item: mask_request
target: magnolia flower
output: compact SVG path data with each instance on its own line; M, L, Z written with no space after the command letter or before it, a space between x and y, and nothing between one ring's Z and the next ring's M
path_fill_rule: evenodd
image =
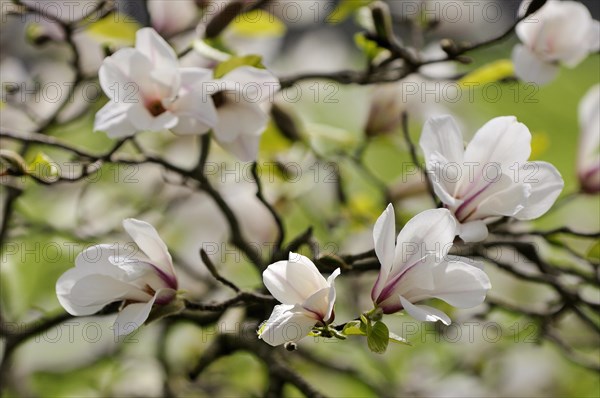
M216 124L216 113L214 105L210 97L204 93L203 86L213 77L210 70L199 68L181 68L174 50L152 28L143 28L136 33L136 47L119 50L113 55L105 59L99 71L99 81L104 92L111 100L96 114L94 130L106 131L110 137L126 137L143 130L156 131L169 129L178 134L203 134Z
M488 233L486 224L502 216L510 216L522 220L531 220L539 217L548 211L562 190L564 182L558 170L551 164L544 162L527 162L531 152L531 134L525 125L518 122L514 116L496 117L479 129L469 144L464 150L462 135L452 117L448 116L432 117L426 122L420 139L420 145L424 153L427 171L436 194L459 222L457 233L466 242L480 241L486 238Z
M176 34L193 26L198 16L198 7L194 0L178 0L176 7L172 1L162 0L150 0L146 2L151 25L160 33L168 37Z
M332 273L327 280L322 276L311 260L304 256L290 252L288 261L280 261L270 265L263 273L264 284L275 298L283 304L274 307L271 317L261 326L259 337L272 346L280 345L286 342L295 342L306 336L317 323L325 325L331 323L335 317L333 309L336 296L334 285L334 279L341 273L339 268Z
M577 162L578 177L583 191L587 193L596 193L600 192L600 156L599 152L600 142L600 83L590 88L579 104L579 123L581 129Z
M441 321L448 326L452 322L444 312L429 306L415 304L427 299L438 298L458 308L470 308L482 303L491 285L488 277L479 267L465 263L467 258L447 256L455 236L456 223L448 209L431 209L418 214L407 223L395 239L395 218L393 206L390 204L376 222L373 232L376 254L381 264L381 270L371 293L371 297L376 307L381 308L385 314L395 313L403 309L414 318L421 321Z
M278 79L269 71L248 66L243 66L233 70L214 83L216 88L213 99L217 108L218 120L213 129L215 137L219 144L243 161L251 161L257 158L260 137L265 129L268 121L268 116L259 104L272 99L275 93L280 87Z
M571 68L578 65L590 53L598 51L600 47L600 23L593 19L588 9L581 3L574 1L568 1L548 0L541 8L520 22L516 28L516 33L523 44L515 46L512 55L516 76L523 80L543 84L547 83L555 78L559 70L559 63Z
M142 253L127 253L127 246L102 244L93 246L80 253L76 259L74 268L67 270L56 282L56 291L59 302L68 313L77 316L82 316L94 314L110 303L122 301L122 306L115 323L115 334L120 335L129 334L142 325L147 319L153 306L169 304L175 297L178 284L171 257L166 246L153 226L145 222L133 219L125 219L123 223L124 228L133 239Z

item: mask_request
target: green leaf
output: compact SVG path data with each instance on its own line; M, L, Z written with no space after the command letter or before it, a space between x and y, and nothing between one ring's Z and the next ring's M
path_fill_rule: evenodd
M286 26L280 19L264 10L256 9L239 15L227 28L227 30L241 36L255 38L275 38L283 36L286 32Z
M371 351L376 353L383 354L386 350L390 340L389 335L389 329L383 322L379 321L371 325L367 322L367 340L368 346Z
M508 59L500 59L485 65L469 73L458 81L459 85L464 88L469 87L475 87L486 84L495 82L514 75L514 67L512 61Z
M262 69L266 69L262 63L262 57L258 55L247 55L241 57L233 56L227 60L218 64L214 70L214 77L218 79L237 68L243 66L250 66Z
M359 49L363 52L369 61L374 60L381 52L386 50L378 46L376 42L373 41L366 38L365 34L361 32L354 34L354 39L355 43Z
M600 262L600 241L597 241L588 251L585 257L592 261L599 262Z
M363 326L363 322L357 320L355 321L351 321L346 324L341 332L344 335L360 335L365 336L367 335L366 330Z
M341 0L334 10L330 13L326 19L326 22L332 24L337 24L342 22L352 15L355 11L364 6L367 6L375 0Z
M39 152L35 157L28 167L28 173L36 177L45 181L55 181L60 175L60 171L56 162L55 162L49 157L45 153Z
M128 15L116 12L117 13L112 13L105 17L89 24L85 30L90 36L99 40L104 43L107 43L113 45L133 45L135 42L136 33L142 26L134 19Z

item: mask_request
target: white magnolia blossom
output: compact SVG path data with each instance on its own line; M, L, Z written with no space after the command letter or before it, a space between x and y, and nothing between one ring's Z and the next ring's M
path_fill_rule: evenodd
M424 153L428 174L436 194L458 221L457 234L466 242L480 241L486 238L488 233L487 224L503 216L510 216L522 220L531 220L539 217L548 211L562 191L564 182L558 170L551 164L539 161L527 162L531 152L531 134L525 125L518 122L514 116L495 117L480 128L465 149L462 134L451 116L439 116L427 119L420 140L420 145Z
M129 334L142 325L147 319L153 306L169 304L175 297L178 285L171 257L166 246L152 225L135 219L127 219L122 222L125 229L135 242L141 251L132 254L125 245L105 244L92 246L78 255L75 262L75 267L68 270L56 282L56 291L59 302L68 313L77 316L82 316L94 314L110 303L123 301L123 305L115 322L115 334L120 335Z
M450 318L441 311L429 306L416 303L433 298L440 299L458 308L470 308L481 304L491 286L489 279L477 263L467 264L468 259L454 256L448 256L448 252L452 246L455 235L456 221L447 209L432 209L419 213L408 222L396 237L395 232L395 218L393 206L390 204L376 222L373 232L376 254L381 264L381 270L371 293L371 297L376 307L381 308L385 314L395 313L403 309L414 318L421 321L441 321L448 326L451 322Z
M590 53L598 51L600 47L600 25L599 21L594 20L585 5L575 1L568 1L548 0L541 8L520 22L516 28L516 33L523 44L516 45L512 55L516 76L523 80L541 84L547 83L555 78L559 70L559 64L572 68L578 65Z
M334 317L334 306L336 295L334 280L340 273L339 267L332 273L327 280L322 276L312 261L304 256L290 252L288 261L280 261L270 265L263 273L263 282L273 296L283 304L275 306L270 317L261 327L259 338L273 346L281 345L287 342L295 342L306 336L317 323L328 324L332 322Z
M181 68L176 54L166 41L150 28L143 28L136 33L136 47L123 49L105 59L99 71L99 79L101 87L110 100L96 115L94 131L105 131L111 137L128 137L139 131L157 131L168 129L178 134L204 134L217 123L217 116L213 101L204 91L206 83L212 80L212 71L200 68Z
M600 84L597 84L588 91L579 104L579 118L580 130L579 147L577 161L577 171L582 190L588 193L596 193L600 192L600 90Z
M213 96L214 101L217 108L218 120L213 129L215 138L221 146L231 152L242 161L252 161L257 159L260 139L268 123L268 115L261 107L262 103L273 100L275 92L279 90L280 86L278 79L269 71L248 66L243 66L233 70L215 82L213 88L216 92Z
M158 32L168 37L174 35L192 27L198 18L198 7L194 0L178 0L175 7L172 0L150 0L146 2L151 25Z

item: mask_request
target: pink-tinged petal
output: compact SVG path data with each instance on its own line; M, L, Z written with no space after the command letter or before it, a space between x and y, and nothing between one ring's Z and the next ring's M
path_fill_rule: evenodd
M258 337L272 346L276 346L281 345L287 342L294 342L299 340L308 335L317 321L308 313L304 313L295 306L291 305L277 305L274 309L269 319L263 324L261 333Z
M447 314L435 308L425 305L414 305L404 297L400 296L400 300L403 307L408 314L412 317L420 321L435 322L440 321L446 325L450 325L451 321Z
M430 159L434 153L442 154L447 161L459 164L463 164L464 149L463 138L461 132L452 116L446 115L429 118L424 125L420 140L420 145L423 151L426 160Z
M376 255L381 264L381 269L377 281L373 288L371 296L374 301L378 295L386 282L394 264L395 244L395 215L393 206L390 203L374 224L373 235Z
M460 222L466 222L476 220L483 220L489 217L508 216L513 216L523 209L526 204L531 191L530 186L522 183L515 179L517 176L509 176L504 174L486 183L481 189L465 200L465 202L455 211L455 215Z
M163 273L165 278L169 281L172 288L177 289L177 281L172 261L172 258L164 241L162 240L153 226L146 222L130 218L123 221L123 226L126 231L131 237L137 245L151 261L151 264L158 268L159 271Z
M504 173L509 174L515 163L524 164L529 158L531 151L531 134L528 129L524 124L517 121L516 117L512 116L495 117L486 123L478 130L473 138L469 143L465 151L465 162L472 162L476 164L475 170L480 170L489 165L498 165Z
M333 297L335 301L335 289L331 287L326 287L316 292L306 299L302 304L302 308L311 313L312 313L315 319L324 321L330 318L330 310L333 306L333 304L330 300L333 291Z
M389 280L379 295L374 301L378 307L381 307L385 314L394 313L403 308L398 297L403 296L412 301L412 296L422 294L423 291L431 291L434 287L434 280L432 272L434 267L440 260L434 255L429 255L414 265L403 273L397 275Z
M467 243L474 242L478 242L482 241L486 239L488 235L488 230L487 225L484 221L480 220L476 220L463 223L459 223L457 227L457 234L463 241Z
M537 161L526 164L521 171L521 176L522 183L530 186L531 192L528 198L525 207L516 214L515 217L522 220L529 220L537 218L546 213L552 206L562 191L564 185L564 181L558 170L552 165L545 162Z
M142 28L136 32L136 49L148 58L156 69L173 70L177 69L179 66L177 55L171 46L152 28Z
M151 296L135 285L123 282L105 275L96 275L86 276L75 282L69 294L70 300L78 306L104 306L110 303L126 299L145 302L151 299Z
M543 60L538 56L523 45L516 45L513 50L512 57L516 77L525 82L529 82L541 85L547 84L556 78L560 69L558 65Z
M106 132L109 137L114 138L121 138L131 136L135 134L137 130L134 125L130 122L128 113L130 105L110 101L95 114L94 131L101 131Z
M433 254L439 258L444 258L452 246L456 233L456 221L448 209L429 209L418 214L409 221L400 232L397 239L394 266L388 279L390 279L418 263L427 256Z
M223 81L235 83L235 90L239 92L245 100L254 103L258 103L268 101L273 101L274 95L280 88L279 80L268 70L256 68L248 66L243 66L233 70L223 77Z

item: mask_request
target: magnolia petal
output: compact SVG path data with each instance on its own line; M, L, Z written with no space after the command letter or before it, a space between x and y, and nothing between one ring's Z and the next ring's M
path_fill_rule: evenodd
M466 206L463 212L456 211L457 217L466 221L470 220L485 219L489 217L504 216L513 216L524 208L531 193L531 187L527 184L520 183L518 180L514 180L515 176L510 176L503 174L495 181L490 183L484 194L481 195L481 199L473 201L472 206Z
M442 300L455 307L462 308L469 308L474 307L480 304L484 301L487 291L491 289L491 283L485 272L481 269L461 261L451 261L438 264L433 271L435 286L430 297L434 297Z
M448 115L443 115L429 118L424 125L420 140L420 145L423 151L426 160L430 159L433 153L443 154L447 161L459 164L463 164L464 147L462 135L453 117Z
M578 175L585 176L589 170L600 167L598 150L600 146L600 112L600 84L596 84L588 90L579 103L578 111L580 130L578 153L577 159Z
M404 297L400 296L400 300L402 305L407 313L414 318L420 321L426 321L431 322L440 321L446 325L450 325L451 321L449 317L443 312L439 310L429 306L423 305L414 305Z
M429 209L418 214L410 220L399 233L395 250L394 266L388 279L392 278L407 267L416 263L428 255L433 253L439 258L444 257L452 246L456 233L456 221L448 209Z
M130 104L126 104L114 102L109 102L96 113L95 117L93 130L106 132L109 137L114 138L122 138L134 135L137 130L130 121L128 115Z
M552 206L562 191L564 184L562 177L558 170L552 165L546 162L536 161L538 162L529 162L520 175L527 175L530 177L523 177L523 184L529 184L531 188L531 193L524 208L517 213L515 217L522 220L529 220L537 218L546 213ZM533 166L534 174L530 173Z
M184 135L199 134L203 134L213 127L217 124L217 111L211 98L200 92L190 92L179 97L169 109L178 116L178 124L170 129L175 133Z
M547 62L539 58L527 48L522 45L516 45L513 50L512 57L515 73L516 76L523 81L542 85L546 84L555 79L559 71L559 66L555 64Z
M273 101L274 95L280 88L279 80L268 70L247 66L243 66L233 70L223 77L223 81L235 82L236 90L243 96L244 100L254 103L258 103L268 101Z
M119 50L104 60L98 71L98 76L100 85L104 93L112 100L118 102L124 102L126 94L128 100L139 100L139 89L132 84L132 79L128 74L130 64L134 63L145 62L141 60L134 62L134 58L140 58L141 56L138 51L132 48L125 48ZM133 90L127 90L130 86ZM147 67L151 66L148 63Z
M177 69L179 66L177 55L171 46L152 28L142 28L136 32L136 49L148 58L152 63L156 69L173 70Z
M114 329L117 336L127 335L133 332L143 325L147 319L151 311L155 301L159 293L157 292L148 302L140 303L133 303L128 305L120 311L114 324Z
M266 127L268 120L267 116L257 104L248 103L240 100L234 102L228 102L217 109L218 117L218 121L214 128L216 139L221 143L228 143L233 141L241 135L257 136L261 134Z
M587 36L589 39L588 47L589 45L589 52L596 52L600 51L600 21L593 20L589 29L589 32Z
M474 242L478 242L482 241L486 239L488 235L488 230L487 225L484 221L480 220L476 220L463 223L459 223L457 229L457 234L463 241L467 243Z
M103 275L94 274L86 276L75 282L69 294L72 302L79 306L104 306L113 302L125 299L145 302L151 299L150 295L141 290L137 286Z
M219 141L219 144L227 151L234 155L242 162L247 162L256 161L258 156L260 141L261 136L249 135L241 135L232 141L226 142Z
M386 314L397 312L403 308L398 298L402 296L413 302L413 296L419 296L434 289L433 269L438 260L435 255L429 255L420 261L402 275L398 275L394 280L389 280L379 296L374 300L379 308L380 306Z
M174 285L171 287L177 288L176 277L171 256L166 245L159 235L154 227L149 223L131 218L123 220L123 226L126 231L131 237L137 245L151 261L151 263L166 275Z
M58 300L62 307L70 314L76 316L82 316L94 314L103 308L105 304L101 303L96 305L81 305L76 297L71 297L71 292L76 283L83 278L89 275L89 269L81 268L71 268L61 275L57 281L55 287Z
M328 286L327 282L319 272L314 264L307 258L298 254L290 253L288 261L280 261L270 265L267 268L263 273L263 282L272 295L280 302L290 305L302 303L314 293Z
M151 131L156 132L175 127L178 123L178 119L176 115L169 111L166 111L157 116L153 116L143 104L135 104L129 107L128 112L128 118L138 131Z
M382 214L377 220L374 226L373 233L373 237L375 245L375 252L381 264L381 269L376 283L372 291L372 298L374 299L378 296L390 273L394 264L395 242L395 217L393 205L389 204Z
M329 292L328 303L328 307L325 314L324 321L327 322L331 321L331 318L333 314L333 309L335 304L336 298L336 293L334 281L340 274L342 269L338 268L327 278L327 283L330 287Z
M316 292L309 297L302 303L302 307L306 310L314 314L314 317L319 320L326 321L330 316L330 308L332 308L333 304L329 299L333 296L335 301L335 288L331 287L326 287ZM333 295L331 294L333 291Z
M461 165L449 162L441 155L434 153L431 157L426 165L429 179L436 195L442 202L450 207L458 207L463 201L454 197L457 189L457 183L461 180L461 175L459 174L463 172ZM452 172L456 170L456 175Z
M294 342L299 340L308 335L316 323L315 319L303 312L293 311L297 308L293 305L276 305L269 319L263 325L262 331L258 337L272 346L276 346L281 345L287 342Z
M531 150L531 135L528 129L524 124L517 121L516 117L512 116L495 117L486 123L478 130L473 138L469 143L465 151L465 162L473 162L478 170L482 170L488 165L499 166L503 173L509 174L516 162L519 165L524 164L530 156Z

